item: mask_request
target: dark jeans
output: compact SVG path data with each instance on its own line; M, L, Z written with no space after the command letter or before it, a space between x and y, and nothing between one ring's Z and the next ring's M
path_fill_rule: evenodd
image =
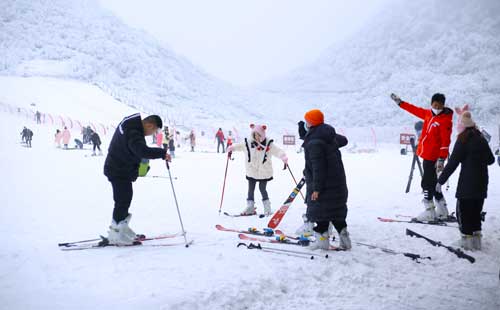
M225 153L225 150L224 141L222 141L218 140L217 150L217 154L218 152L219 154L220 146L222 146L222 153Z
M438 200L443 199L443 194L435 192L435 188L437 183L437 177L435 165L437 161L423 160L423 175L421 183L421 186L424 192L424 198L431 201L434 197Z
M93 144L93 150L95 153L96 147L100 152L101 150L100 145L96 144Z
M247 200L255 201L254 200L254 194L257 181L258 183L259 181L259 189L261 193L262 197L262 200L267 200L269 199L268 194L266 189L267 183L269 181L264 180L258 181L257 180L253 179L248 179L248 193Z
M476 231L481 231L481 214L483 207L484 199L457 199L456 212L459 225L460 232L467 235L472 235Z
M112 187L113 191L113 197L115 204L114 203L113 218L117 224L118 223L123 220L129 215L128 211L132 200L133 194L132 182L128 181L116 180L111 182Z

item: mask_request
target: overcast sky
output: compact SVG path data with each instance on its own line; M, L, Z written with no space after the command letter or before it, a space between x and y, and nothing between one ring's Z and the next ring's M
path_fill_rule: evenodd
M387 0L222 0L98 0L105 6L131 26L145 30L180 54L201 67L210 74L234 84L245 86L262 82L275 76L282 75L299 66L312 61L322 53L327 47L348 37L360 28Z

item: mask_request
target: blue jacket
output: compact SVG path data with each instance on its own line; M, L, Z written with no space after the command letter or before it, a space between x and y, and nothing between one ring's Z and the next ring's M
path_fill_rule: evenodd
M104 173L110 181L118 180L129 181L133 182L137 179L139 166L142 158L150 159L165 158L167 152L160 148L149 148L146 143L142 121L139 113L124 118L117 128L110 143L104 166Z

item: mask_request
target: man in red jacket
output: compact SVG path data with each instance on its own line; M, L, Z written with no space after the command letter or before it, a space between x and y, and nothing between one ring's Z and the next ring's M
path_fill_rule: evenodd
M426 210L415 218L421 221L434 221L438 219L448 219L448 212L446 202L442 193L435 192L435 188L437 181L437 177L442 171L444 167L444 161L448 157L451 138L453 111L445 106L445 95L437 93L432 96L431 103L431 109L420 108L402 100L395 94L391 94L391 98L403 109L423 120L424 122L417 149L417 155L423 158L423 168L424 172L421 184L424 192L424 197L423 202ZM433 202L434 198L436 202L436 208Z

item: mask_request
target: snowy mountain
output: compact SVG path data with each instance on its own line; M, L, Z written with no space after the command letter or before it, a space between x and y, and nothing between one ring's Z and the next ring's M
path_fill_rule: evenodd
M470 103L477 118L484 122L499 122L500 115L500 1L492 0L469 1L463 0L452 1L422 0L418 1L395 1L384 9L356 35L350 39L327 50L315 63L299 68L286 77L261 85L271 96L288 96L289 104L300 106L309 103L325 109L343 125L354 126L365 124L401 124L411 121L411 117L395 108L388 97L391 92L397 93L404 99L419 105L428 105L433 92L444 92L451 107Z
M234 103L236 94L231 87L207 74L185 59L159 43L156 39L141 31L131 28L123 23L111 13L105 10L94 0L75 1L53 0L32 1L28 0L4 1L0 15L0 75L41 76L80 80L94 84L112 95L117 99L139 110L158 113L173 122L189 125L196 125L212 122L214 118L221 120L228 119L237 119L242 115L253 115L249 111ZM231 103L231 109L226 108Z

